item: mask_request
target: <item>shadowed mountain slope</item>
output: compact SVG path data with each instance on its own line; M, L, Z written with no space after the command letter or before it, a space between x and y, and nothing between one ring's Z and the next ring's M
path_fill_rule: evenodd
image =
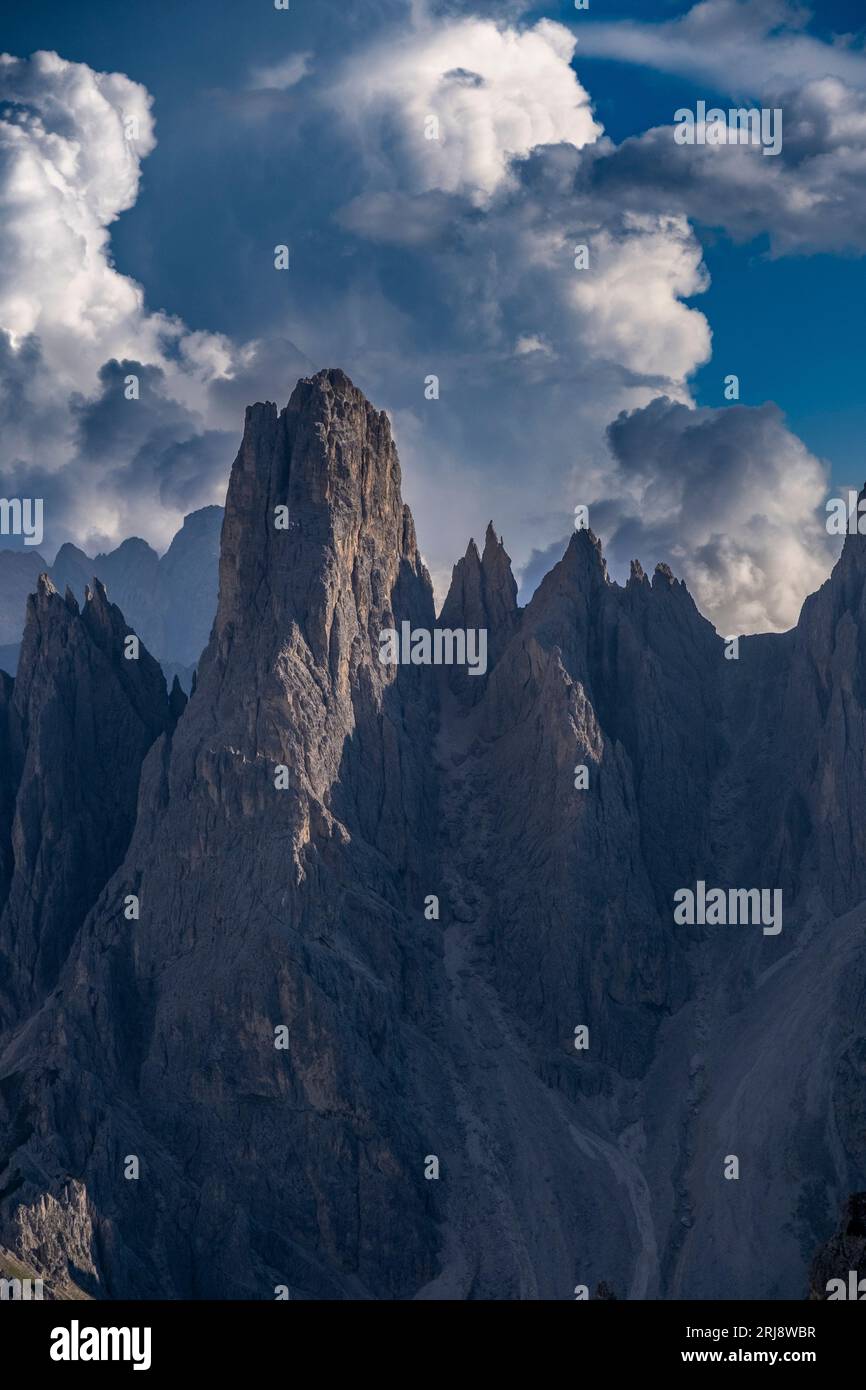
M32 612L18 680L0 686L0 846L4 1011L0 1033L0 1245L54 1286L104 1297L270 1297L285 1284L294 1298L565 1299L603 1282L619 1297L805 1297L812 1255L830 1236L846 1196L866 1186L863 855L863 544L856 536L792 634L743 639L736 661L667 568L613 585L593 533L582 530L521 612L505 548L492 529L458 564L438 626L488 630L488 672L380 661L381 631L438 625L387 419L337 370L299 382L287 407L251 406L225 503L217 617L186 709L145 664L126 682L114 662L120 615L100 627L98 593L83 614L43 585ZM784 927L676 925L673 894L699 881L726 889L782 888ZM81 875L66 873L74 806L69 780L103 788L107 814L89 825ZM69 738L70 710L90 715L96 701L110 747ZM71 908L54 927L55 898L36 870L56 854ZM42 748L62 776L40 792ZM105 679L90 683L97 651L107 661ZM25 852L25 826L39 825L35 852Z

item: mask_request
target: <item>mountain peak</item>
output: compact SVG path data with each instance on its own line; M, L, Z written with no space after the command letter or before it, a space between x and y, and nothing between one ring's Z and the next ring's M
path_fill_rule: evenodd
M583 589L587 587L593 588L599 585L607 586L610 582L601 541L590 528L582 528L573 531L562 560L553 569L548 577L555 574L562 566L562 576Z
M654 587L661 585L665 585L672 587L680 583L674 575L669 565L663 562L656 563L652 582Z
M96 603L98 607L108 606L109 601L106 587L101 579L94 575L90 582L86 587L85 592L85 603Z
M143 559L151 559L158 560L157 553L149 543L141 537L134 536L124 539L114 551L110 552L113 557L122 554L139 556Z
M474 539L470 540L465 556L453 568L451 585L440 615L440 621L445 627L486 629L488 633L488 664L494 665L518 624L517 586L512 573L510 558L490 522L487 527L483 557L479 552ZM473 686L477 691L477 681Z
M46 603L54 596L59 596L58 591L47 572L43 572L39 574L35 594L36 599L41 603Z
M264 660L264 643L277 652L295 627L318 665L345 670L352 633L369 653L413 582L429 593L429 581L418 551L411 515L401 498L401 471L386 412L377 410L341 370L331 368L298 382L285 409L280 414L271 402L248 408L243 439L231 473L222 534L219 604L214 632L224 656L232 644L256 641Z
M55 566L64 561L71 560L78 562L89 563L90 559L83 550L71 542L67 541L62 544L57 552L54 562Z
M189 513L185 514L182 525L174 540L182 534L203 530L209 532L214 526L218 532L222 521L223 509L220 505L212 504L197 509Z

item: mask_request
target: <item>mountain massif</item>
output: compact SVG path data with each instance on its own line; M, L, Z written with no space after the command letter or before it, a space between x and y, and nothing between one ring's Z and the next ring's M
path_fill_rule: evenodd
M142 627L139 656L128 658L130 627L97 580L79 602L42 578L30 602L16 679L0 678L0 1253L45 1279L55 1297L274 1299L570 1299L602 1288L620 1298L806 1298L850 1200L866 1184L866 538L850 536L834 572L789 633L724 643L665 565L613 584L594 534L582 529L522 610L504 545L490 527L482 552L470 541L438 621L387 418L337 369L298 382L287 408L249 407L223 515L216 616L191 698L167 688ZM783 926L678 924L675 894L698 886L782 891ZM486 670L380 661L383 630L485 630Z

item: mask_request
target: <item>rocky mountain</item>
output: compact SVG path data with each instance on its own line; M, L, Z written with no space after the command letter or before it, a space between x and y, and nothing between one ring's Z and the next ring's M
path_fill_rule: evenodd
M126 622L97 586L81 610L44 583L30 605L18 676L0 690L0 1247L63 1296L246 1298L492 1299L651 1298L806 1298L814 1253L832 1237L842 1204L866 1185L866 896L860 847L866 704L865 539L852 535L834 573L789 634L723 643L667 567L612 584L597 539L581 530L522 611L504 545L493 530L459 562L438 622L387 419L337 370L299 381L286 408L251 406L225 504L215 621L189 704L166 688L144 645L137 663L125 657ZM782 891L781 920L687 926L674 918L676 895L697 888ZM381 660L381 634L485 630L486 669Z
M142 759L158 734L169 728L172 716L161 669L144 649L135 661L122 655L129 628L97 579L81 610L69 590L63 599L45 575L29 603L19 674L9 697L0 708L5 718L4 786L8 832L0 930L0 995L5 1023L40 1005L53 987L87 911L124 856L132 830Z
M40 574L46 572L59 592L69 591L82 603L86 589L97 577L150 651L157 655L170 679L176 674L188 692L194 667L207 642L216 608L220 533L224 509L211 505L189 514L162 558L141 538L126 539L116 550L90 557L72 543L63 544L50 568L38 553L0 550L0 668L15 675L27 596L35 589Z

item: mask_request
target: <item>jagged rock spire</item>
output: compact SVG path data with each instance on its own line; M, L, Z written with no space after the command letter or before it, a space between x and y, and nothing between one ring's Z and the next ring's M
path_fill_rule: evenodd
M260 644L265 626L278 641L295 624L317 661L328 663L335 634L345 659L350 630L376 636L401 598L401 589L411 576L423 586L430 586L417 547L412 519L400 496L400 466L386 412L376 410L342 371L330 368L298 382L286 409L279 413L272 402L253 406L246 411L244 437L233 468L227 496L220 567L220 595L215 631L221 650L243 638L250 621L249 604L252 595Z
M442 626L456 628L482 628L488 631L488 669L492 669L517 627L519 616L516 581L513 576L510 558L505 549L503 540L497 537L492 521L487 526L483 556L479 554L474 538L470 540L466 553L453 569L451 585L438 621Z

